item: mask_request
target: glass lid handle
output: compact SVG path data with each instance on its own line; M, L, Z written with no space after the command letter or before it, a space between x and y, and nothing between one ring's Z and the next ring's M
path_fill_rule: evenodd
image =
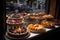
M16 13L18 13L18 10L15 10Z

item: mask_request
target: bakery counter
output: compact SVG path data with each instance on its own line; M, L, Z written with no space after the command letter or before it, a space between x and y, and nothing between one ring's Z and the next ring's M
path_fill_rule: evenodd
M29 40L34 39L40 36L41 35L48 33L50 31L54 31L52 30L56 29L60 27L60 25L55 25L55 28L53 29L49 28L45 28L46 30L46 32L42 33L34 33L30 32L30 36L24 39L21 40ZM7 40L12 40L6 36L3 37Z
M9 19L8 23L7 24L8 26L7 27L8 30L6 31L6 33L4 37L6 40L11 40L14 39L15 40L15 39L18 40L18 39L21 39L21 40L31 40L31 39L33 40L34 39L42 35L44 36L43 34L49 35L45 33L49 33L50 31L52 31L60 27L58 24L58 23L57 23L58 21L54 20L54 17L51 14L42 14L42 13L35 14L34 12L32 16L31 14L28 15L24 13L23 15L21 16L20 14L12 14L12 15L10 15L10 18L7 15L8 19L7 20ZM18 18L20 19L22 17L22 19L25 19L21 21L18 20ZM23 24L22 25L18 25L19 24L19 22L22 22ZM14 18L17 20L14 20ZM18 23L16 26L16 23ZM10 20L11 18L12 20ZM15 24L13 25L13 23ZM41 18L43 18L41 19ZM19 15L19 16L18 16ZM23 17L22 16L23 16ZM23 22L22 22L23 21ZM8 24L9 24L9 25ZM12 24L12 25L11 25Z

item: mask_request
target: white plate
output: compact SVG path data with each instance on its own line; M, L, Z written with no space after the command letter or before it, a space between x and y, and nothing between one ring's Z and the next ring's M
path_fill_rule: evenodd
M30 36L27 38L31 38L39 35L41 34L35 33L30 33ZM45 28L46 30L46 32L52 30L52 29Z

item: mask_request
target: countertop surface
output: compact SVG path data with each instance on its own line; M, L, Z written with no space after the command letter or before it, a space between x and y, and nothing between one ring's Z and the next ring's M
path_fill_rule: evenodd
M54 31L53 29L46 29L45 35L44 32L42 35L40 34L29 33L32 34L26 39L23 40L32 40L44 38L46 36L47 37L48 35L48 38L50 34L51 36L53 33L56 34L53 32L57 31L58 33L59 28L60 26L55 25L56 30ZM5 39L7 40L6 36ZM51 31L50 32L50 30L51 30ZM58 29L58 30L57 30L57 29Z

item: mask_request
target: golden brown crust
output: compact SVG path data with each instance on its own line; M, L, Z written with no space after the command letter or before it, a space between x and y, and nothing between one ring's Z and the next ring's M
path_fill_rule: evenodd
M45 27L51 27L55 25L55 23L51 21L43 21L45 22L41 22L41 26L42 25Z
M53 16L49 14L50 15L45 15L41 17L45 19L55 18Z
M27 28L29 31L34 32L41 32L45 30L43 26L39 24L36 24L32 25L34 24L29 24Z

